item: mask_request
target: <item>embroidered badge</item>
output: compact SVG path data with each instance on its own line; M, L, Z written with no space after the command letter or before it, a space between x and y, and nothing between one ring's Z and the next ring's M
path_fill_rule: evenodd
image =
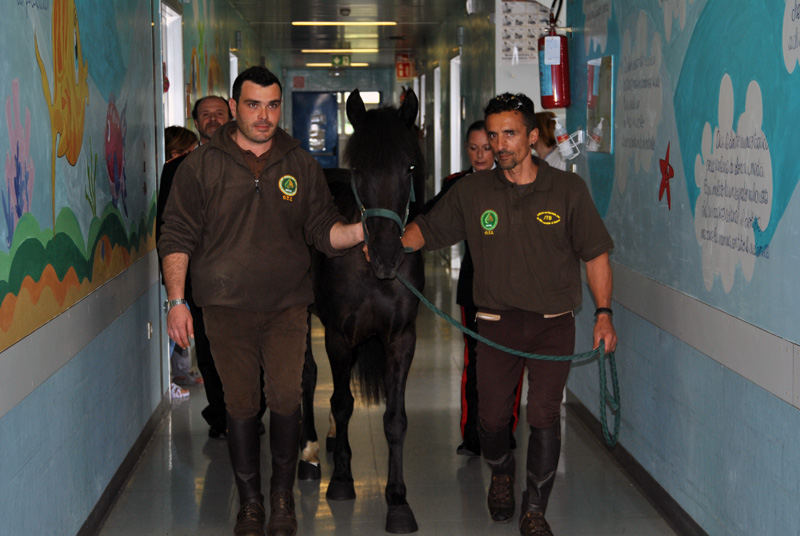
M489 234L497 227L498 221L498 216L496 212L492 210L486 210L481 216L480 220L481 224L485 231L489 232Z
M541 223L545 225L551 225L559 223L561 220L560 216L553 212L544 211L537 214L537 220Z
M284 195L284 199L293 197L297 192L298 188L298 184L296 180L293 176L289 175L285 175L279 179L279 188Z

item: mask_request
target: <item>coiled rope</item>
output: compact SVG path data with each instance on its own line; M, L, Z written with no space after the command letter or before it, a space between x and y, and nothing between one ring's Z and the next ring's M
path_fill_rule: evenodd
M600 397L600 416L603 435L608 446L613 446L617 443L619 435L621 410L618 379L614 352L604 353L604 341L601 340L599 347L587 352L565 356L551 356L528 353L506 347L497 343L493 342L464 326L432 303L417 289L398 273L397 279L405 286L424 304L437 315L466 334L488 345L507 353L525 358L552 361L585 360L597 359L599 367ZM612 382L612 392L608 391L605 362L607 358L610 367ZM610 434L607 422L607 407L614 416L614 432Z

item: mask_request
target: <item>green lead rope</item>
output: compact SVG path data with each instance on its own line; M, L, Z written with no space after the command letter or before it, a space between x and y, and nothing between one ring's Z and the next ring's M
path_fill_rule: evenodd
M551 356L528 353L509 348L489 340L466 327L430 302L423 294L398 273L397 279L404 285L424 304L433 312L466 334L488 345L507 353L525 358L552 361L587 360L598 358L600 389L600 412L602 431L606 442L609 446L613 446L617 443L619 435L621 407L620 403L618 378L614 352L605 353L603 340L597 348L583 353L565 356ZM608 392L605 362L607 357L611 372L613 393ZM614 416L614 431L611 435L607 422L606 408L610 408Z

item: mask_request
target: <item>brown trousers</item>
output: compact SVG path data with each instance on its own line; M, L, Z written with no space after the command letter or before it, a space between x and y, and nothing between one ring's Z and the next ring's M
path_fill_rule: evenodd
M489 432L497 432L508 426L513 410L515 391L524 368L528 368L527 422L537 428L547 428L560 418L560 405L571 365L571 361L549 361L524 358L501 351L482 342L478 342L477 350L478 414L481 425ZM544 355L570 355L574 352L575 330L574 316L570 313L553 318L544 318L541 314L519 310L505 311L494 311L479 307L479 311L500 315L500 320L485 320L478 317L478 333L490 340L515 350Z
M302 387L302 375L308 326L306 306L296 306L279 312L255 312L217 306L208 306L203 308L206 330L217 369L222 382L227 411L234 419L246 419L258 415L260 402L260 368L264 371L264 392L268 409L280 415L291 415L301 403Z

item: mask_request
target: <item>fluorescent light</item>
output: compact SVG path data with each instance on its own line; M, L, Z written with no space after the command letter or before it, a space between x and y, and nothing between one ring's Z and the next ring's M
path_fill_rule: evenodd
M355 48L353 49L302 49L300 53L318 53L341 54L366 53L377 53L380 51L376 48Z
M349 21L345 22L339 21L293 21L291 24L295 26L396 26L398 22L390 21Z
M376 33L365 33L361 34L355 33L345 33L347 40L362 39L378 39L379 35Z
M348 65L343 65L335 66L337 68L356 67L368 67L370 63L361 63L355 62L357 63L351 63ZM326 67L330 68L334 67L333 63L306 63L306 67Z

